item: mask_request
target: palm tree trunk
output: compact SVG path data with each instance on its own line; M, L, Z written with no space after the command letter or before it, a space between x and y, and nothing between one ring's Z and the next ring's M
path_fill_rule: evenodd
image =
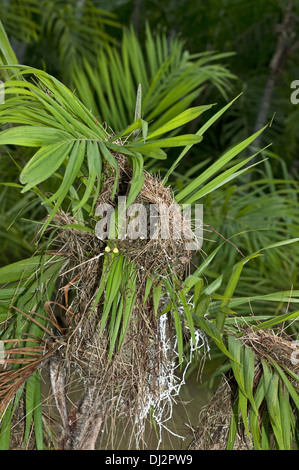
M271 99L274 91L277 78L284 68L287 56L292 49L291 45L291 41L293 38L293 31L292 27L294 22L293 7L293 0L289 0L285 13L284 19L282 24L276 26L276 31L278 32L278 36L274 53L269 66L269 74L265 84L264 90L257 115L254 127L254 133L261 129L266 124L271 103ZM259 149L262 139L262 134L260 134L254 142L254 146ZM247 165L248 166L255 162L253 158Z

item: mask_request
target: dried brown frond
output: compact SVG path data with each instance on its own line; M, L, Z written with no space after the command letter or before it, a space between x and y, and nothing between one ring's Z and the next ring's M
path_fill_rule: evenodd
M19 389L39 367L53 355L61 345L60 343L46 340L48 341L43 341L41 346L37 346L33 348L29 346L19 347L13 347L5 351L4 359L2 360L3 369L0 373L0 413L5 410L7 406L14 397L16 393ZM12 339L6 342L18 344L21 342L36 342L36 339L26 338L28 339ZM12 369L9 367L13 364L26 364L22 367L17 369ZM13 357L15 354L23 356L20 358Z

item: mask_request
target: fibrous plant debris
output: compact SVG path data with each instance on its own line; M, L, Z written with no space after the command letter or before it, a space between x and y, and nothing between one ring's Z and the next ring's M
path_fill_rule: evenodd
M103 430L109 416L125 416L132 422L134 445L138 448L141 442L145 445L144 438L145 423L151 415L160 431L160 444L162 430L172 415L173 402L185 380L174 373L178 365L178 358L175 329L171 319L171 313L161 315L161 304L157 312L151 297L144 298L146 281L149 277L155 288L164 279L175 275L181 282L192 253L185 248L186 240L173 237L173 227L177 224L170 224L172 228L167 239L162 239L159 235L153 240L135 240L119 239L113 240L114 250L109 248L109 240L101 240L92 233L76 228L80 222L75 217L61 211L53 219L55 234L51 246L52 253L66 257L67 262L59 276L58 292L55 300L47 303L47 308L60 322L59 334L65 343L51 361L51 381L63 430L59 448L70 449L94 449L97 436ZM144 184L135 202L145 204L164 204L169 208L174 202L170 190L162 185L158 178L146 173ZM84 398L76 405L69 425L69 411L62 392L67 385L70 371L79 372L84 389ZM126 195L130 186L132 174L126 158L118 154L116 158L119 168L117 195ZM97 202L115 205L115 199L112 195L116 175L107 166L104 170L104 181ZM207 344L203 334L196 329L196 344L191 344L191 355ZM116 291L112 301L107 310L107 297L115 287ZM108 275L120 268L120 278ZM180 224L184 224L184 217L176 212ZM102 295L98 295L101 282L105 284ZM190 339L189 330L185 327L185 333ZM187 242L194 236L190 232Z
M162 205L169 210L170 219L168 237L162 235L163 223L160 219L155 227L155 236L151 238L141 237L133 240L123 237L112 240L98 238L94 232L95 216L86 221L61 210L57 212L46 232L49 237L46 253L54 259L65 260L56 284L56 294L44 304L43 322L47 318L46 326L42 327L48 338L38 360L32 366L32 372L47 362L54 401L60 416L61 435L56 440L56 449L95 449L98 434L102 435L109 417L115 418L125 416L132 426L132 435L128 441L137 448L147 445L144 440L145 424L150 415L159 431L159 446L163 429L167 429L167 422L171 419L173 406L185 379L185 373L195 353L207 345L205 335L197 329L191 343L190 356L181 375L177 373L178 359L176 331L170 311L161 314L169 299L164 280L176 278L176 288L182 282L192 254L185 244L195 240L189 224L175 206L171 191L162 184L159 178L144 171L144 183L134 202L149 209L151 205L158 206ZM132 170L126 157L120 154L114 154L118 167L118 174L107 163L103 169L101 187L97 202L109 204L115 208L117 196L126 197L130 193ZM79 375L83 390L83 397L69 409L66 397L68 385L74 372ZM185 336L191 339L190 332L184 320L184 309L177 304L177 309ZM154 302L153 295L145 294L148 280L152 285L150 289L158 289L159 297ZM27 378L25 367L18 370L23 384ZM16 391L16 386L8 398L11 399ZM182 236L175 234L180 228ZM115 191L115 180L119 183Z
M226 450L227 446L230 424L233 413L232 408L234 401L235 385L233 381L224 376L214 395L208 404L202 410L199 416L199 421L198 425L193 431L194 438L188 448L190 450ZM252 448L241 427L236 439L234 449L237 450L248 450Z
M229 372L223 375L220 384L211 400L202 410L200 414L198 426L193 431L193 440L188 448L191 450L227 450L231 421L234 415L234 406L238 397L238 386L233 374L230 370ZM241 339L244 346L249 348L255 352L255 366L254 389L256 389L261 378L263 368L261 361L266 360L271 367L271 360L274 360L278 365L282 365L298 376L299 370L299 361L292 360L292 353L294 353L293 342L280 329L278 334L271 330L254 329L249 327L242 331ZM253 450L253 442L246 432L241 416L237 416L237 422L238 428L233 446L233 450ZM299 389L299 383L289 375L288 378L298 392ZM275 449L275 440L273 435L271 436L271 444ZM260 407L260 421L262 421L262 415L264 408Z
M285 366L299 376L299 361L293 360L292 359L294 351L294 342L279 329L278 333L272 330L255 329L247 328L242 336L242 340L245 345L251 348L259 359L263 358L267 359L268 358L273 359L277 364ZM290 379L298 389L299 384L290 377Z

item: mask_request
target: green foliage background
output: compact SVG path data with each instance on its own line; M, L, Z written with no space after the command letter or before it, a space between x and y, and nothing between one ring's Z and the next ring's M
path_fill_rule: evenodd
M47 101L46 88L52 92L64 111L68 125L76 115L78 134L90 138L107 136L111 130L121 132L138 119L139 142L127 143L127 151L142 152L143 159L134 159L135 189L131 192L132 198L140 187L143 165L149 172L158 173L172 187L179 202L201 202L204 206L205 240L203 248L207 258L194 260L193 276L188 277L184 291L177 293L180 300L194 287L197 300L191 313L186 306L188 323L201 327L212 339L222 354L221 360L215 354L215 362L222 364L229 358L241 391L239 406L244 421L248 403L256 413L256 402L250 392L252 384L248 382L251 360L238 344L224 343L222 333L231 329L236 307L249 323L252 312L265 322L264 328L275 328L284 320L285 331L293 340L298 337L297 305L299 296L298 274L299 258L298 231L299 214L298 193L298 108L290 102L290 83L297 78L299 5L281 1L217 0L202 2L171 0L161 2L138 0L93 1L33 0L24 1L8 0L0 4L0 16L17 58L5 46L4 32L0 40L0 56L5 80L21 73L18 85L20 92L23 79L36 73L43 87L32 89L32 99ZM28 258L35 253L34 237L35 226L31 221L40 222L52 209L50 195L57 193L60 205L66 204L61 172L46 179L29 177L32 149L23 133L14 146L16 135L2 134L1 147L0 241L2 246L0 261L2 266ZM184 146L182 151L171 145L167 150L167 161L157 148L146 149L146 139L159 128L166 125L190 107L197 109L195 119L187 119L179 132ZM293 18L287 32L286 50L275 77L262 126L256 128L267 89L271 62L277 50L278 38L285 33L282 28L288 6L292 8ZM8 120L3 112L0 123L5 131L8 121L34 126L49 118L41 107L39 116L24 116L27 104L20 101ZM264 396L268 404L279 373L297 408L298 398L280 369L276 370L263 363L265 383L270 384ZM270 419L279 448L289 447L296 425L291 419L287 436L281 433L282 416ZM253 418L254 445L262 447L256 424ZM230 152L237 158L218 165L220 156ZM41 191L21 192L23 182L29 189L41 182ZM232 357L245 361L247 369L237 370ZM245 140L266 125L257 142ZM136 109L136 93L140 83L141 87L141 110ZM168 138L178 137L178 126L171 126ZM105 148L101 147L102 159L111 159ZM36 426L37 445L42 447L42 439ZM6 66L18 62L26 66L15 69ZM257 161L247 158L261 149ZM247 166L258 163L243 174L244 161ZM40 146L37 127L34 145ZM84 127L85 119L89 124L95 119L88 131ZM211 317L204 321L202 307ZM81 177L92 169L85 166ZM86 108L76 107L79 99ZM194 134L189 147L187 137ZM3 271L2 283L8 271Z

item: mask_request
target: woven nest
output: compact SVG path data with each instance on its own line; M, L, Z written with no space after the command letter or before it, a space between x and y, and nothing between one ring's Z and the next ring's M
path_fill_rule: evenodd
M158 176L154 176L145 171L144 174L145 177L143 186L134 203L139 204L146 208L148 224L147 231L147 237L140 237L136 239L116 239L115 244L119 251L123 253L131 260L137 262L138 269L146 273L164 276L170 273L175 273L182 276L186 268L191 261L192 253L189 247L191 242L199 247L199 243L196 239L188 221L185 220L184 217L175 201L170 187L165 187L161 182ZM127 158L120 154L115 155L119 168L119 186L117 195L125 196L128 191L132 175L132 168L128 163ZM115 206L117 202L117 197L112 198L114 179L115 175L111 176L107 176L100 195L98 199L98 203L107 203ZM164 217L158 217L154 229L155 234L150 234L150 206L160 207L164 207L169 217L167 229L163 226Z

